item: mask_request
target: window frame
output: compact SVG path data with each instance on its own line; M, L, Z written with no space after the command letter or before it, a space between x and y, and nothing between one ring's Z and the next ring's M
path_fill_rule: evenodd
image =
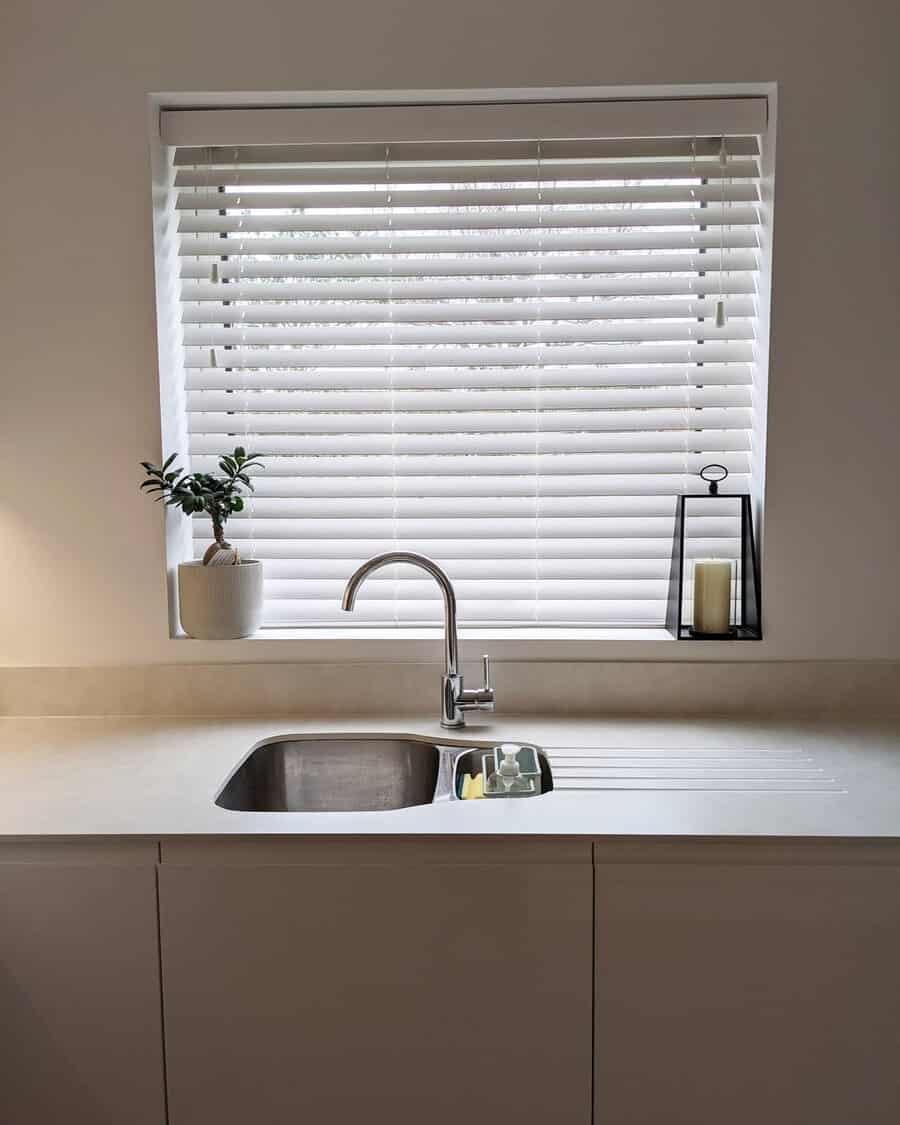
M763 577L765 573L763 524L767 399L771 321L771 278L777 91L774 83L693 86L583 87L458 90L301 92L293 94L248 92L202 95L179 93L151 94L148 99L162 448L188 459L184 380L176 334L168 330L178 316L177 258L170 206L168 142L163 140L165 111L173 109L194 111L319 108L367 109L411 105L479 106L497 104L656 99L766 98L768 126L761 143L760 199L768 218L760 227L759 307L757 344L766 377L761 380L751 475ZM464 656L474 653L486 642L497 660L596 660L699 659L713 653L687 640L674 650L669 643L675 639L662 628L461 627L460 636ZM227 642L229 658L323 661L337 663L377 660L401 662L433 659L441 628L354 627L337 629L321 627L265 628L251 638ZM221 652L222 641L198 641L184 635L177 617L177 564L192 558L190 522L174 509L165 509L165 531L170 639L205 646L210 656ZM734 642L724 641L714 649L716 658L735 659ZM754 657L764 656L759 646L752 647Z

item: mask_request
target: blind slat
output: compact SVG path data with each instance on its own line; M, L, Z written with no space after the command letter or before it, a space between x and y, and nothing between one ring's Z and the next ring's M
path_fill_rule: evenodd
M374 262L347 255L333 260L324 256L314 257L308 261L296 256L282 261L260 260L249 257L217 263L217 272L221 279L334 278L364 278L372 280L451 277L482 279L522 276L535 277L590 274L683 273L703 274L708 271L758 270L757 253L748 249L719 251L714 238L709 249L696 252L690 249L678 254L611 253L557 254L544 264L540 273L534 254L480 256L403 258L392 256L390 272L382 265L376 269ZM199 258L185 258L180 269L181 278L210 278L212 263Z
M724 166L715 158L702 158L694 161L687 157L680 160L635 162L598 161L594 162L533 161L512 166L505 163L478 163L471 166L449 163L440 166L391 164L389 182L393 193L402 190L403 185L466 183L589 182L639 179L643 181L743 179L756 179L759 172L757 161L748 159L731 160ZM174 180L175 188L223 186L232 190L314 184L372 184L386 180L383 163L370 165L308 164L287 169L205 168L178 169Z
M435 519L408 519L399 522L398 533L401 538L448 539L456 540L481 538L487 531L493 540L533 538L536 533L544 540L577 538L652 539L667 537L671 530L671 519L647 517L626 518L582 517L577 518L551 517L527 518L484 516ZM285 518L270 519L260 518L233 521L233 538L333 539L345 532L349 537L363 539L377 536L383 531L383 521L379 519L311 518L296 520ZM693 534L707 538L736 538L738 530L734 519L724 517L699 520ZM490 521L490 529L486 528L485 521Z
M674 512L674 495L683 491L698 493L706 490L682 472L657 473L647 471L639 473L545 473L540 477L524 474L510 475L494 474L429 476L409 474L393 476L365 475L304 475L277 476L272 473L252 473L256 490L248 502L248 511L255 511L256 504L300 501L339 500L343 502L366 504L383 497L399 507L407 501L425 504L444 501L469 503L472 498L541 498L548 503L557 498L590 508L611 501L617 504L637 505L643 502L665 503ZM750 481L743 471L734 470L728 479L734 491L747 491ZM197 460L209 470L214 469L214 458L201 456Z
M619 208L557 211L538 206L529 211L518 209L482 209L469 213L454 210L416 209L411 212L393 208L372 214L361 214L358 201L343 213L332 210L319 214L281 215L238 214L210 216L181 216L178 230L185 235L194 234L223 233L233 236L254 233L270 235L272 231L284 232L359 231L416 231L518 229L536 228L544 231L571 228L706 226L756 226L760 220L758 208L733 206L686 207L668 210L634 208L625 216Z
M558 581L534 579L507 580L503 579L458 580L455 587L458 601L477 600L497 605L506 598L573 601L584 599L601 600L655 600L666 596L665 580L604 581L600 580L570 579ZM285 581L269 578L267 585L267 596L277 600L290 599L303 600L312 598L340 602L345 582L339 579L327 580ZM426 581L395 579L401 583L401 593L404 601L435 602L434 608L440 608L440 596L433 593L434 585ZM374 600L390 600L395 592L385 580L372 580L371 595Z
M218 264L222 282L182 278L183 307L190 311L197 302L295 302L294 309L302 309L307 302L362 303L366 309L377 308L376 302L392 302L394 307L404 308L404 302L452 300L473 302L504 298L526 298L535 296L535 283L531 277L494 278L449 278L441 280L391 278L366 280L297 281L245 280L235 274L223 275L229 264L225 262ZM705 262L706 271L690 274L669 272L647 277L629 275L580 277L541 276L541 294L543 298L623 298L641 296L659 297L714 294L755 294L755 283L749 267L722 273L711 268L712 262Z
M308 432L295 434L275 433L260 434L243 429L226 433L193 433L190 447L197 453L213 453L240 441L256 450L265 449L268 455L296 455L307 459L337 457L394 457L396 473L402 472L402 458L433 456L436 467L451 471L440 459L458 455L462 461L478 455L498 457L510 454L576 454L679 452L697 440L709 454L708 460L717 460L724 450L747 450L751 447L747 412L735 419L735 430L703 430L703 439L696 438L680 413L673 412L669 417L670 428L585 432L528 430L521 432L466 433L461 426L452 431L417 434L394 433L322 434ZM659 416L655 421L662 427L668 419Z
M395 414L411 412L432 412L442 414L451 424L457 411L527 412L531 416L537 411L618 410L634 408L751 406L751 392L745 385L628 388L593 388L587 387L469 390L448 391L404 390L388 387L381 391L291 391L276 389L247 394L239 403L243 417L257 419L260 414L290 412L307 418L320 413L349 416L346 421L369 412ZM234 393L226 391L189 391L187 410L201 419L219 412L232 418L235 405ZM535 416L531 426L537 427L538 420ZM581 419L572 417L573 424Z
M260 559L349 560L349 574L355 569L353 559L366 559L393 549L396 539L391 535L358 539L342 533L331 539L267 539L257 534L246 533L240 527L232 538L240 541L244 555ZM669 560L671 556L671 533L658 536L635 539L614 536L606 537L549 538L541 544L539 560L580 560L588 563L595 560ZM450 571L457 560L493 559L502 554L503 559L528 560L535 566L535 538L533 533L520 538L487 540L482 536L472 539L449 538L417 540L418 550L428 556L445 560ZM733 558L740 550L740 538L729 539L696 537L686 552L688 558L705 558L713 555ZM209 541L205 530L198 530L194 537L198 548Z
M601 627L612 617L619 625L633 627L658 627L658 601L589 601L551 602L544 605L534 596L520 601L509 599L503 602L459 601L457 607L459 620L473 626L508 625L511 616L520 625L534 623L548 626ZM334 601L284 602L272 598L266 605L264 623L272 627L294 626L299 618L307 625L341 627L382 625L386 620L403 627L434 625L441 621L441 603L437 601L400 601L396 599L375 600L362 593L357 601L353 617L350 621Z
M631 181L622 185L598 185L588 182L575 186L561 186L542 183L538 186L514 187L505 186L456 188L452 190L416 188L400 185L389 191L387 185L376 188L345 190L311 187L303 190L273 191L237 194L191 189L179 192L175 200L176 211L191 212L234 210L256 212L353 208L390 208L399 213L405 208L466 208L510 206L637 205L682 203L723 203L756 202L759 198L759 189L755 182L727 180L711 185L702 182L648 183Z
M531 321L521 324L396 324L392 322L371 325L347 324L336 326L311 325L302 327L228 325L224 326L189 326L184 329L184 344L191 346L242 346L268 348L316 346L366 346L362 358L368 361L374 347L391 347L397 363L404 363L405 345L530 345L575 343L704 340L754 340L754 324L745 319L731 317L721 328L712 322L691 319L641 323L630 320L614 323L581 321L571 324L543 321ZM228 367L228 358L226 354L217 361Z
M513 363L504 368L444 367L401 369L384 367L329 369L326 386L330 391L364 390L422 391L491 389L578 388L699 386L697 363L676 363L668 361L652 365L637 363L526 367ZM187 370L187 386L192 390L251 391L262 390L277 394L289 391L319 391L323 386L323 378L319 370L280 368L274 378L271 370L229 369L223 367ZM744 362L707 362L702 367L702 386L753 384L752 365ZM231 360L230 352L222 356Z
M454 457L449 455L413 456L291 454L274 452L265 454L270 471L282 476L286 473L314 477L390 476L435 477L482 475L486 477L511 475L544 476L558 474L612 475L616 477L629 475L658 474L696 475L711 459L723 465L733 474L750 472L749 457L745 451L728 452L707 444L700 436L695 441L705 447L700 451L685 438L679 450L621 453L599 452L589 455L578 452L564 454L524 452L518 454L500 453ZM211 454L199 449L192 454L192 463L198 471L215 472L219 453ZM205 442L219 450L222 442Z
M541 448L547 449L584 443L594 446L593 434L635 434L634 440L647 444L672 442L668 431L702 430L712 432L728 430L745 431L752 422L752 415L744 408L658 409L648 408L640 410L542 411L537 421L535 411L493 412L470 411L460 415L371 412L360 414L323 414L294 416L281 413L249 415L242 430L248 441L279 447L294 435L307 439L308 448L361 452L380 451L385 444L398 453L417 452L429 442L437 454L446 447L479 450L492 444L486 439L493 438L499 452L507 451L510 444L522 449L529 435L538 435ZM194 435L230 435L234 433L234 414L190 415L189 432ZM626 441L612 436L609 441Z
M475 275L481 260L473 255L551 252L690 250L701 248L756 248L757 238L755 231L728 228L724 231L694 229L686 231L634 231L559 233L551 234L544 230L511 233L443 235L430 237L390 233L373 235L308 237L296 236L258 236L212 237L184 235L179 254L191 257L281 255L313 256L318 255L348 255L365 259L371 273L382 275L392 269L376 255L415 256L406 266L427 274L431 265L425 255L457 254L461 256L459 264ZM554 258L546 262L547 272L552 272Z
M497 321L526 321L540 326L541 322L610 319L709 319L715 317L717 301L711 299L687 300L647 300L625 297L619 299L582 301L540 301L514 300L502 302L472 301L442 303L387 301L377 304L369 302L341 302L293 303L289 309L281 303L234 304L229 296L229 304L183 303L181 322L185 325L210 324L236 326L239 330L247 326L271 324L278 325L351 323L357 325L368 323L437 325ZM733 297L725 303L727 317L752 317L756 310L752 298Z
M458 581L471 581L480 579L501 581L522 579L533 580L537 576L546 580L564 581L568 579L600 581L605 580L666 580L668 573L668 559L599 559L505 558L456 559L454 566ZM303 584L307 582L334 580L346 584L346 563L339 559L305 559L269 558L264 561L267 580ZM371 581L390 583L403 580L402 572L410 568L386 567L372 574Z
M456 517L469 516L474 509L469 495L444 496L408 495L397 497L386 491L382 496L322 497L316 499L252 497L247 501L244 511L232 518L251 520L262 518L274 519L337 518L345 519L370 518L376 515L409 519ZM670 496L518 495L504 495L496 490L492 495L480 495L477 511L481 517L511 516L535 519L540 515L581 517L612 516L636 518L654 517L673 518L674 502ZM720 506L705 505L706 515L734 518L734 505L723 499Z
M331 368L382 366L393 361L402 367L443 367L450 366L485 367L554 364L585 364L704 363L753 362L753 345L744 341L698 340L692 337L676 343L638 342L631 344L586 344L578 346L555 344L509 346L429 347L374 345L364 347L252 348L233 347L220 352L213 348L190 346L183 348L186 367L214 366L255 369L288 367Z
M350 161L376 163L385 159L385 144L260 145L178 147L173 162L176 167L196 165L229 169L239 165L296 165L318 160L331 162ZM542 141L539 149L545 159L665 157L719 157L721 136L688 138L673 136L618 139L592 138ZM485 142L465 144L464 158L470 161L481 159L535 159L539 148L534 141ZM460 145L426 142L392 143L390 153L393 161L445 161L460 158ZM728 149L731 156L759 155L758 139L752 135L729 138Z

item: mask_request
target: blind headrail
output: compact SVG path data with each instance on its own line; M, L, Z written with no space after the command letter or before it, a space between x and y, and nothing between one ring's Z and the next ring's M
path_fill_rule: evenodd
M767 125L767 99L763 96L743 97L618 99L497 103L229 108L163 108L160 112L160 136L167 145L243 145L252 144L363 143L376 136L385 143L428 141L528 140L549 137L561 139L593 137L616 138L719 136L750 136L764 133Z

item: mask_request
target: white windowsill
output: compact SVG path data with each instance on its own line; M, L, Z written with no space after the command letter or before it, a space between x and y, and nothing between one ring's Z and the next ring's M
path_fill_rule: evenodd
M440 640L444 634L441 626L388 629L373 627L334 628L330 627L310 628L265 628L248 637L228 642L200 642L180 632L173 639L198 643L252 644L262 642L319 641L355 643L361 641L393 642L398 641ZM509 628L488 627L484 628L459 628L458 635L460 642L501 641L564 641L579 642L602 641L629 642L665 642L675 640L667 630L654 628Z
M726 662L763 659L767 647L764 641L753 644L726 640L713 643L686 640L678 642L664 629L610 629L502 629L494 628L459 630L461 661L475 675L481 655L486 652L498 663ZM248 638L233 640L196 640L181 634L172 638L181 651L171 659L191 663L278 663L331 665L374 664L441 664L443 631L440 627L390 630L363 627L340 629L265 629Z
M675 639L664 629L604 628L567 629L563 628L502 628L498 627L472 628L460 627L459 641L502 641L506 640L551 641L669 641ZM347 641L370 640L392 641L441 639L443 632L441 626L387 629L373 627L333 628L263 628L247 641L284 640L312 640Z

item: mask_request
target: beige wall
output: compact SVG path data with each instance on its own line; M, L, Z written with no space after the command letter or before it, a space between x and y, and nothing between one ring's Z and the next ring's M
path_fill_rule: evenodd
M0 416L0 665L316 658L314 648L255 641L232 648L168 640L161 512L137 496L138 459L159 454L147 129L147 92L640 84L778 81L779 148L765 572L768 640L728 656L757 659L900 659L900 535L898 529L900 386L897 357L898 165L895 107L900 103L897 5L891 0L827 6L819 1L641 0L612 4L591 0L341 0L305 5L292 0L246 5L227 0L6 0L2 15L2 212L9 225L2 242L2 412ZM670 659L696 656L696 647L644 643L598 646L596 656Z

